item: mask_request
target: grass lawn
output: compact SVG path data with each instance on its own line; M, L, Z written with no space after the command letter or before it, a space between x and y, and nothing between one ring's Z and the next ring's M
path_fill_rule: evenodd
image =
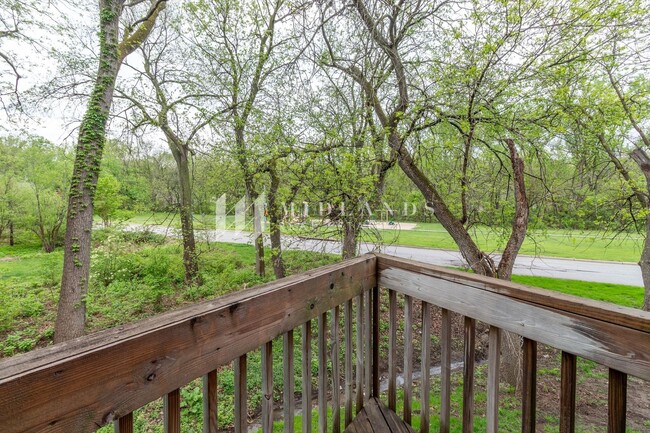
M592 231L579 231L559 230L537 231L531 230L528 234L519 254L572 258L629 262L638 262L643 244L643 237L635 234L623 234L616 237L611 233ZM381 230L384 241L400 245L457 250L457 246L451 237L439 223L419 223L414 230ZM499 233L486 227L476 227L471 230L472 236L483 250L489 252L501 250L507 241L508 234Z
M638 262L643 244L643 236L636 234L621 234L617 236L610 232L566 230L530 230L519 254L555 257L628 262ZM400 230L399 228L388 230L366 230L363 236L369 242L376 242L378 233L381 237L380 242L408 246L457 250L457 246L451 237L439 223L418 223L414 230ZM482 226L478 226L471 229L472 236L484 251L497 252L501 250L507 241L508 233L504 233ZM178 214L158 213L137 214L126 222L137 224L159 224L180 227ZM202 215L196 214L195 219L195 229L213 229L215 225L215 216L210 214ZM297 229L293 227L285 232L317 236L327 236L325 232L310 233L305 229ZM228 216L226 225L234 227L234 216ZM252 230L250 217L248 230Z

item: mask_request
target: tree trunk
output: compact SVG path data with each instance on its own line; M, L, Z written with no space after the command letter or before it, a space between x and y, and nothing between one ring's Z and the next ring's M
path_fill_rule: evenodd
M497 273L493 260L480 250L458 218L453 215L438 192L436 188L421 170L417 166L408 152L407 146L403 146L402 140L396 132L392 132L389 138L390 145L398 154L398 164L402 170L422 193L428 206L434 210L435 216L454 240L464 258L472 270L478 274L495 277Z
M85 324L85 296L87 292L90 269L91 232L93 217L93 201L97 180L99 175L107 122L112 102L115 82L120 67L118 43L119 20L121 13L121 2L109 0L100 0L100 52L99 67L86 112L81 123L68 205L62 280L54 337L55 344L83 335Z
M106 127L112 103L115 83L122 61L139 46L149 35L160 12L166 6L166 1L152 1L150 9L145 18L138 21L139 25L133 32L125 32L123 41L118 40L120 18L125 0L99 0L99 19L99 65L86 111L81 123L78 141L75 152L75 158L66 218L66 228L63 271L54 338L55 343L62 342L83 335L85 324L85 297L88 288L90 269L91 234L93 218L93 201L100 169L101 161L105 140Z
M274 273L277 280L285 276L285 269L282 256L281 233L281 209L278 202L278 193L280 182L274 161L269 172L270 176L270 188L268 196L268 210L270 225L271 257Z
M184 280L186 285L201 285L202 282L199 274L198 257L196 251L196 245L193 226L193 214L192 193L188 154L187 149L181 145L177 145L171 142L169 144L176 162L179 181L179 210L181 222L181 229L183 244L183 259L185 274Z
M9 223L9 244L10 246L14 246L15 245L15 241L14 226L13 220L10 220Z
M358 231L358 224L353 221L343 221L343 234L342 257L344 259L349 259L357 256L358 244L357 245Z
M510 153L513 175L515 195L515 214L513 218L511 233L498 266L497 274L499 279L510 281L515 260L526 236L529 218L529 206L526 192L523 160L520 158L513 140L507 139L505 141ZM504 330L503 334L503 343L501 369L502 380L517 389L521 388L521 367L523 362L521 349L522 345L522 338L518 335Z
M650 233L650 201L646 200L646 219L645 228L646 234L642 254L639 263L641 270L645 290L644 297L643 310L650 311ZM649 196L650 194L650 158L642 149L635 149L631 154L631 156L643 173L646 179L646 186Z

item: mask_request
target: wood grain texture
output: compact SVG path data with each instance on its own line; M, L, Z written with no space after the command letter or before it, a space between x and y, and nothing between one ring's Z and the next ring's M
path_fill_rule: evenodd
M364 346L363 329L364 325L363 320L364 316L363 312L364 306L364 291L356 297L356 348L355 352L356 366L356 370L355 374L356 382L355 390L356 394L356 413L358 414L363 407L364 399L363 379L364 375L363 372Z
M537 366L537 342L524 337L523 344L523 360L522 367L523 371L522 378L522 433L535 433L536 429L536 410Z
M215 365L222 365L301 324L375 286L375 257L364 256L167 313L155 317L59 344L0 362L0 423L4 433L23 432L89 432L124 415L213 370Z
M218 429L217 394L218 390L217 375L217 370L213 370L203 377L203 385L202 389L203 397L203 433L217 433Z
M561 359L561 380L560 403L560 425L559 427L560 433L575 433L576 390L577 356L563 351Z
M392 411L396 411L396 402L397 388L396 384L397 372L397 294L394 290L389 290L389 331L388 354L388 406Z
M608 400L608 433L625 433L626 429L627 393L627 374L611 369L609 371Z
M295 383L294 360L294 331L291 330L283 335L283 378L284 382L283 387L283 407L284 433L294 433L295 401Z
M525 337L597 362L605 366L636 376L645 380L650 380L650 333L576 314L535 305L530 301L523 302L493 291L478 288L456 281L450 281L409 270L391 268L380 271L380 285L462 314Z
M345 433L415 433L411 426L407 424L402 420L393 411L389 409L378 399L373 397L369 399L367 403L362 410L350 425L346 428Z
M273 415L274 411L273 394L273 369L272 340L264 344L261 349L262 367L262 429L263 433L271 433L273 429Z
M498 433L499 397L499 375L500 363L501 341L501 329L491 326L489 330L488 355L487 395L487 404L486 415L487 433Z
M352 310L352 300L349 300L345 303L344 312L345 356L344 366L345 372L345 425L346 427L351 423L353 415L353 389L354 385L353 378L353 353Z
M420 402L421 406L420 413L420 433L429 433L430 427L430 389L431 385L430 374L431 346L431 305L423 301L422 306L422 325L421 334L422 338L421 347L421 369L422 373Z
M475 274L468 273L411 260L376 253L379 274L390 268L399 268L445 281L454 285L460 285L503 295L515 299L556 310L567 312L641 331L650 332L650 313L641 310L559 293ZM385 287L381 282L380 286Z
M114 421L114 433L133 433L133 415L134 414L130 413Z
M311 432L312 397L311 367L312 353L311 347L312 333L311 321L307 321L303 326L302 335L302 432Z
M464 321L464 356L463 379L463 398L462 421L463 425L462 429L463 433L473 433L474 419L474 393L475 353L475 342L476 328L475 319L465 316Z
M380 298L380 294L379 287L375 286L372 291L372 395L375 397L379 397L380 389L380 375L379 371L380 347L379 340L380 318L379 314Z
M340 362L339 358L340 350L339 324L340 320L340 309L337 305L331 313L332 320L331 323L331 344L330 357L332 368L332 374L331 385L332 393L331 397L332 405L332 433L340 433L340 372L339 368Z
M327 337L327 313L322 313L318 319L318 433L327 433Z
M406 295L404 299L404 374L403 420L407 423L411 425L412 409L413 370L413 334L412 330L413 324L413 297Z
M450 429L451 415L451 378L452 332L451 311L442 308L441 313L441 383L440 430L441 433L449 433Z
M364 318L363 335L365 348L364 353L364 403L371 396L372 392L372 383L371 383L373 350L372 345L372 319L371 315L372 311L372 290L368 290L365 294L364 299Z
M163 433L181 433L181 412L180 389L177 389L165 395L163 399Z
M234 361L234 429L235 433L247 433L248 429L247 382L247 355L244 354Z

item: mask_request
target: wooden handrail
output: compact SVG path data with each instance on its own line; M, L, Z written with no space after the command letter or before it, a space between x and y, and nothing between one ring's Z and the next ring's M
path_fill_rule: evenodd
M512 283L446 269L435 266L378 254L379 285L395 291L441 307L562 350L594 361L611 368L650 381L650 313L596 301L588 301L578 297L535 289Z
M252 350L372 288L375 284L375 256L369 255L311 271L122 327L101 332L6 360L0 363L0 430L4 433L35 431L54 432L83 432L92 431L166 394Z

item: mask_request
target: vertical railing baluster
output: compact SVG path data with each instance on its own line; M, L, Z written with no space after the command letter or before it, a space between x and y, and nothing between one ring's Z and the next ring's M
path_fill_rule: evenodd
M364 398L363 379L363 359L364 347L363 328L364 326L363 321L364 313L363 315L364 301L364 292L361 292L357 297L356 324L356 353L355 351L356 359L356 413L359 413L363 407Z
M462 433L473 433L474 403L474 383L475 361L475 336L476 332L475 319L465 316L464 321L464 358L463 381L463 415L462 419L463 425Z
M327 312L320 314L318 321L318 429L319 433L327 433L327 343L326 335L327 333Z
M261 349L262 367L262 429L263 433L271 433L273 429L273 368L272 345L272 340L263 345Z
M452 335L452 324L450 311L442 308L441 313L441 393L440 422L440 433L450 433L451 406L451 375Z
M202 389L203 395L203 433L217 433L217 370L213 370L203 377L203 385Z
M405 295L404 318L404 390L403 413L403 419L406 423L411 424L412 405L413 371L413 347L412 343L413 337L412 333L413 317L413 299L411 296Z
M371 319L372 299L372 290L368 290L365 295L364 302L364 340L365 344L364 361L364 403L371 396L372 390L371 386L372 360L372 323Z
M353 407L353 361L353 347L352 316L352 298L345 303L344 313L345 353L345 424L346 428L352 421Z
M133 413L129 413L123 416L113 422L114 429L114 433L133 433Z
M397 293L393 290L389 290L389 331L388 354L388 408L396 412L396 389L397 367Z
M247 353L235 359L234 364L234 385L235 389L234 404L234 427L235 433L247 433L247 417L248 413L247 404Z
M339 333L340 307L336 306L332 312L332 324L331 329L332 333L331 338L331 351L332 373L332 433L340 433L340 373L339 368L340 342Z
M488 364L487 387L487 408L486 413L487 429L487 433L498 433L499 397L499 375L500 363L501 341L501 329L490 325L489 331L488 350Z
M537 367L537 342L526 338L523 339L523 372L522 395L522 433L534 433L536 429L536 389Z
M284 380L283 389L283 407L284 429L284 433L294 433L295 402L294 395L295 390L294 369L294 358L293 354L294 350L294 334L293 330L290 330L283 335L283 376Z
M560 425L559 427L560 433L575 433L575 416L576 394L576 384L577 356L563 351L561 361L561 384L560 407Z
M626 428L627 392L627 374L621 372L610 368L609 373L608 398L608 433L625 433Z
M302 339L302 433L311 433L311 416L312 412L311 399L312 390L311 383L311 342L312 338L311 321L307 321L303 326Z
M421 366L422 373L421 396L421 406L420 429L421 433L428 433L430 428L429 424L430 416L430 369L431 347L431 313L430 304L422 301L422 335Z
M180 397L180 389L177 389L165 395L163 399L163 429L164 433L180 433L181 431Z
M379 397L380 382L379 367L379 337L380 307L379 287L373 287L372 306L372 383L372 395L375 397Z

